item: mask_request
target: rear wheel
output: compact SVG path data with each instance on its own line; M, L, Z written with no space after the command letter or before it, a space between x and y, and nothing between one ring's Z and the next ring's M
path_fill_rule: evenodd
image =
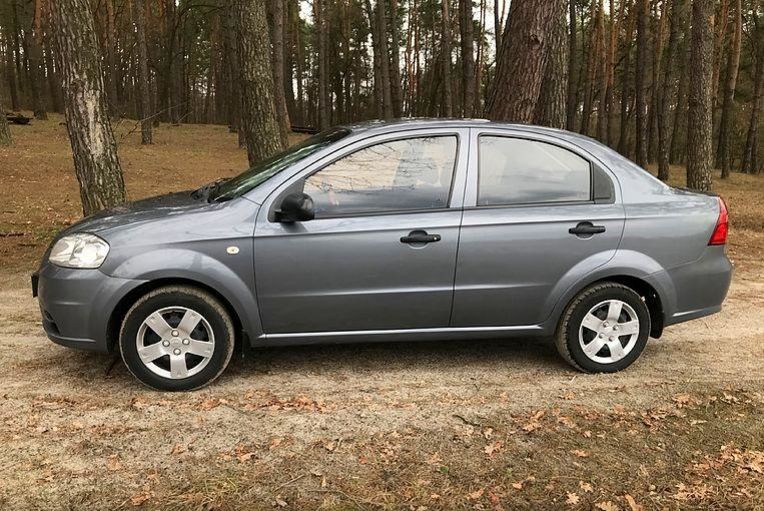
M594 373L619 371L631 365L640 355L646 345L649 336L650 326L649 310L639 294L624 285L611 282L604 282L593 286L580 293L566 308L556 334L556 345L559 352L571 365L580 370Z
M215 380L227 366L233 353L234 341L234 328L229 314L220 302L210 294L189 286L169 286L157 289L140 298L127 313L122 324L119 341L122 357L130 372L144 384L157 390L176 391L193 390L204 386Z

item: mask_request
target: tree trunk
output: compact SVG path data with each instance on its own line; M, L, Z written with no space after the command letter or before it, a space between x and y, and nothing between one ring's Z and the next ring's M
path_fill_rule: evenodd
M442 12L442 42L441 47L443 87L443 98L444 113L446 117L453 117L453 94L451 72L452 60L451 37L450 25L451 25L449 5L450 0L441 0Z
M10 33L12 28L7 25L6 24L4 32L6 45L5 65L6 69L6 74L11 102L11 109L15 111L20 110L20 104L17 83L17 78L14 59L14 52L12 46L12 39ZM0 114L4 113L0 108Z
M496 75L486 110L488 117L492 119L523 123L531 123L536 109L549 53L551 28L556 21L555 15L558 11L558 0L515 0L511 3L509 18L502 40L501 58L497 63Z
M284 84L285 80L284 35L284 0L270 0L271 12L271 31L273 76L276 112L277 118L279 122L280 134L282 141L282 145L286 148L289 144L289 134L291 131L291 126L287 104Z
M138 48L138 78L139 98L138 102L139 116L141 123L141 143L145 145L153 144L152 131L151 106L151 97L150 76L148 70L148 53L146 39L146 27L145 0L133 0L134 20L136 28L136 41Z
M317 38L318 103L318 123L321 130L327 129L330 125L330 111L328 85L327 41L327 36L326 32L328 28L325 18L326 12L324 4L325 0L314 0L314 17L316 26Z
M719 130L716 162L718 167L721 167L721 179L729 178L731 163L730 140L735 107L734 100L736 90L741 51L742 27L742 0L735 0L735 22L728 55L726 74L726 81Z
M462 113L464 117L473 117L475 104L475 71L474 48L473 19L472 0L459 0L459 14L461 57L462 66L463 98L463 108Z
M399 118L402 114L402 97L400 67L399 32L398 27L398 0L389 0L390 8L390 30L392 47L390 50L390 69L391 95L393 114L394 117Z
M686 0L676 0L670 11L670 22L669 37L666 48L663 54L663 78L662 83L658 90L658 111L657 115L658 131L658 146L659 160L658 178L665 181L670 177L669 164L670 135L669 116L669 105L673 102L674 93L673 62L679 34L679 30L683 23L685 12Z
M635 72L636 124L636 163L643 168L647 166L647 137L649 128L647 117L647 105L645 77L648 71L648 30L649 0L637 0L637 51Z
M110 111L114 113L118 111L116 105L119 105L118 88L119 75L115 52L117 45L117 41L115 25L115 16L113 0L106 0L106 23L107 27L106 32L106 45L107 49L106 58L106 63L107 71L106 75L107 97L107 103L110 107Z
M503 26L504 18L505 0L494 0L494 23L495 45L495 54L496 62L500 61L500 54L502 47L502 37L504 30ZM500 1L501 3L501 9L500 6Z
M680 59L677 71L679 78L676 105L672 126L670 157L670 162L674 164L684 163L686 155L686 127L687 121L689 80L688 75L688 71L690 52L689 36L690 21L691 17L686 12L682 31L685 35L679 58ZM687 5L684 10L687 11Z
M0 107L0 146L8 146L12 144L12 139L9 126L5 114L4 109Z
M749 121L745 147L742 160L741 171L750 174L757 173L758 169L757 167L758 129L761 109L764 98L764 53L761 41L758 42L758 54L756 57L756 63L754 93Z
M41 120L47 120L47 115L45 99L42 86L44 82L44 73L42 67L42 40L41 17L41 0L34 0L33 24L30 30L25 31L25 44L28 54L28 58L30 73L30 89L32 93L32 105L35 118Z
M712 183L711 168L713 155L712 142L712 96L714 13L713 8L713 0L693 0L691 44L691 57L687 149L687 186L692 189L704 191L709 190Z
M568 60L567 106L566 113L566 129L572 131L576 131L576 117L578 106L578 91L577 87L578 81L577 46L577 15L576 6L577 0L569 0L569 15L570 25L569 29Z
M534 124L561 129L566 127L566 96L568 88L568 68L566 2L562 0L557 2L558 11L554 15L556 21L551 28L550 39L550 52L547 60L539 99L534 117Z
M57 63L61 73L65 104L66 123L72 149L75 171L79 184L84 216L88 216L97 211L115 206L125 201L125 190L122 171L117 154L116 144L107 112L106 105L101 60L93 17L88 0L56 0L53 4L54 29L56 42Z
M270 45L264 1L256 0L236 0L235 5L236 9L238 50L240 74L241 122L247 149L249 163L252 165L283 150L279 124L277 119L273 91L274 87L270 53Z

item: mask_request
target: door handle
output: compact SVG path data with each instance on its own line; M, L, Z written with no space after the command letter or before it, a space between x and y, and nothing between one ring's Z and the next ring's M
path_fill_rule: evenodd
M577 224L576 227L569 229L569 233L579 236L591 236L597 234L604 233L606 230L605 226L597 225L593 225L591 222L585 221Z
M411 244L416 244L420 243L423 244L437 242L441 240L441 236L438 234L429 234L423 230L416 230L409 233L409 235L401 237L400 240L402 243Z

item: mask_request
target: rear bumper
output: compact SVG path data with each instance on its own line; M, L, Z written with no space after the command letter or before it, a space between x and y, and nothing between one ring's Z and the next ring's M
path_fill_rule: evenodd
M126 294L140 285L144 281L121 279L107 276L98 270L70 269L58 267L45 262L36 274L32 276L33 294L37 294L41 311L43 327L47 336L55 343L68 347L103 352L110 351L109 321L115 308Z
M710 315L721 311L722 304L726 297L731 283L733 268L727 256L723 246L709 246L701 258L691 263L665 272L671 288L672 303L664 305L665 322L666 326Z

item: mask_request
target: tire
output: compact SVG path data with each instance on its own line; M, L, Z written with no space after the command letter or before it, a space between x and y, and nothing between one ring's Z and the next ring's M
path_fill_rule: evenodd
M591 373L611 373L625 369L637 360L647 344L650 330L650 318L649 311L641 296L629 287L613 282L603 282L587 288L574 298L564 311L555 336L555 344L562 357L575 368L581 371ZM617 322L612 320L617 316Z
M126 313L119 333L119 345L122 358L129 371L146 386L163 391L186 391L198 389L211 383L221 375L231 359L235 342L235 332L231 317L219 300L208 293L190 286L167 286L151 291L139 299Z

